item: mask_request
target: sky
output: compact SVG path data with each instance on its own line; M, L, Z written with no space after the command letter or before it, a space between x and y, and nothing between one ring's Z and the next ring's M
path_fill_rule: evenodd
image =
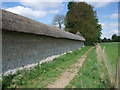
M68 11L67 7L68 1L66 0L63 1L63 0L32 0L5 0L3 1L2 2L2 9L18 14L32 19L45 24L52 25L53 18L58 14L65 15L66 15L67 11ZM102 34L101 38L105 38L103 37L110 38L114 34L118 34L118 0L101 0L103 1L98 0L97 2L94 0L84 0L84 1L93 6L94 6L94 10L97 12L97 16L99 20L99 22L102 26ZM76 1L80 1L82 0L78 0Z

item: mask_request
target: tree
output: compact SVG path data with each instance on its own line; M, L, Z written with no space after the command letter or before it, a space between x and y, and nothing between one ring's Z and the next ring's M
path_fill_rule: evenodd
M62 23L63 25L65 16L63 15L56 15L53 20L53 25L59 25L59 29L63 28L62 27Z
M111 39L109 37L107 41L110 42L111 42Z
M117 35L115 34L113 34L112 37L112 41L116 42L118 39Z
M120 42L120 36L118 36L118 42Z
M105 37L104 36L103 42L107 42L107 38Z
M94 44L96 42L100 41L100 37L102 33L101 34L102 27L101 29L101 24L99 24L99 20L97 18L96 13L93 9L93 6L90 5L84 2L69 2L68 5L68 11L66 15L65 22L65 30L75 34L78 30L86 40L85 43L88 45Z
M113 34L112 37L112 41L115 42L120 42L120 36L118 36L115 34Z
M111 39L109 37L108 40L105 36L103 40L102 38L102 42L111 42Z

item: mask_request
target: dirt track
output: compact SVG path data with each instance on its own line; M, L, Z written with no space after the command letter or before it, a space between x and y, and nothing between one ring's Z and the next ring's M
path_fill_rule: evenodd
M102 49L101 46L98 44L98 45L96 45L96 53L97 53L97 58L98 58L97 60L98 60L99 63L102 63L103 62L108 72L109 78L110 79L111 85L114 85L115 82L115 79L113 78L114 77L110 68L111 67L110 64L108 62L106 57L106 54L105 54L105 47ZM101 72L102 73L102 72ZM101 74L102 75L102 74ZM101 77L102 77L102 76Z
M93 47L89 49L78 61L78 62L72 65L71 68L67 69L61 76L62 77L60 77L53 83L47 86L47 88L65 88L69 83L77 74L79 70L80 66L81 68L83 64L86 59L87 55L91 50L91 49L95 48Z

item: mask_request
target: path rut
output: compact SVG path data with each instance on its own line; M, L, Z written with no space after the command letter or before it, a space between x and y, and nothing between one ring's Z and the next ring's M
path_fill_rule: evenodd
M112 78L114 77L110 68L111 67L108 63L105 52L105 46L102 50L102 48L99 44L97 45L96 46L96 51L98 59L98 61L99 63L104 62L104 64L108 72L109 78L112 86L113 84L114 86L115 80Z
M86 59L87 55L91 50L91 49L95 48L93 47L89 49L78 61L78 62L72 65L71 68L67 69L61 76L60 78L59 78L53 83L47 86L47 88L65 88L69 83L77 74L79 70L80 66L81 68L83 64Z

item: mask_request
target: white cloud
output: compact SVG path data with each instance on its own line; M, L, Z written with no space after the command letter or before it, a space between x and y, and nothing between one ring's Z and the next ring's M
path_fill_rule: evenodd
M114 13L114 14L107 16L108 17L112 19L118 19L118 13Z
M117 29L118 27L118 22L108 22L103 24L106 25L103 27L111 29L114 30L112 29Z
M120 31L116 30L112 30L109 34L111 35L116 34L118 35L120 32Z
M25 16L31 18L37 18L35 19L41 18L47 15L48 14L54 14L58 13L61 9L63 5L62 3L63 0L58 0L62 2L56 2L55 1L57 0L51 0L54 2L46 2L48 0L43 0L39 1L41 0L19 0L19 3L23 6L19 6L8 8L6 10L11 12ZM43 1L44 1L45 1L44 3Z
M111 38L113 34L120 35L120 31L116 30L112 30L112 31L105 33L103 33L103 37L101 38L108 37L106 38Z
M110 26L114 28L118 27L118 22L112 22L114 23L109 23L108 26Z
M96 8L99 8L107 6L110 2L87 2Z
M78 0L80 1L85 1L90 4L96 8L99 8L104 7L108 5L112 2L119 2L119 0ZM76 0L76 1L77 1L77 0Z
M20 0L20 3L25 6L35 9L46 9L59 8L62 6L62 2L64 0L60 0L58 1L62 1L60 2L55 1L57 0L52 0L53 2L50 1L46 2L46 0L40 0L42 1L38 0ZM43 3L43 1L44 1L44 2Z
M110 37L114 34L117 34L118 36L118 22L111 22L113 23L107 22L101 23L103 24L102 27L103 29L102 34L103 32L102 38L107 37L108 38L112 38Z
M44 17L47 13L46 11L34 10L30 8L21 6L15 6L17 7L7 8L6 10L11 12L25 16L29 17L30 18L40 18Z
M52 14L57 13L60 11L58 10L50 10L49 13L54 13Z
M25 16L31 18L37 18L35 19L41 18L49 14L53 14L60 13L58 12L62 9L63 5L63 1L62 3L63 0L59 0L59 2L55 1L57 0L52 0L52 2L45 2L48 0L19 0L18 2L23 6L19 6L8 8L6 10L11 12Z
M99 8L104 7L108 5L112 2L119 2L119 0L84 0L96 8Z

